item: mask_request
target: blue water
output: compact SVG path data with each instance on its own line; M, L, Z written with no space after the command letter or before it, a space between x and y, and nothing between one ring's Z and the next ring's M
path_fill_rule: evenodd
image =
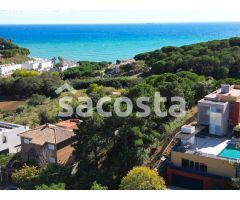
M236 159L240 159L240 150L235 148L233 145L228 145L219 155L219 156L227 158Z
M131 58L136 54L157 49L167 45L175 45L177 46L216 39L222 39L240 35L240 23L199 23L195 24L189 23L184 24L139 24L105 25L0 25L0 37L10 38L16 43L31 50L31 55L36 57L51 58L55 56L61 56L65 58L73 60L114 61L117 59L126 59Z

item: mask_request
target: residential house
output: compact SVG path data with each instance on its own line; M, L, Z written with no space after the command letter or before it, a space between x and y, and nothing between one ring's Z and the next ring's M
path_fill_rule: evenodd
M28 130L29 130L29 127L27 126L20 125L11 123L3 122L0 121L0 153L16 153L20 151L20 147L21 143L20 137L17 135L19 134Z
M20 134L21 140L21 153L22 159L26 162L35 162L43 165L48 163L67 164L73 162L73 154L72 156L73 150L72 144L74 140L74 134L73 129L75 129L78 122L77 120L73 121L69 120L55 125L46 124L34 129Z
M232 130L234 126L239 124L240 111L239 107L240 99L240 86L236 85L231 85L233 86L223 84L221 88L206 96L198 102L198 120L196 125L191 124L183 126L180 132L176 136L177 143L171 151L170 162L167 171L167 179L169 184L185 188L194 189L221 189L229 187L231 178L236 177L240 177L240 169L234 163L240 163L240 150L236 147L240 140L231 136Z

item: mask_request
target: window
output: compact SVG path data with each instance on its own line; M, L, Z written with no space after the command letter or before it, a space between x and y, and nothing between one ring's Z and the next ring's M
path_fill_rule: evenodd
M50 157L49 160L50 163L55 163L56 161L55 157Z
M2 141L3 143L7 143L7 140L6 136L3 136Z
M29 139L24 138L23 142L25 143L23 144L29 144L30 143Z
M194 169L194 162L192 161L190 161L190 168L193 169Z
M202 163L191 161L190 161L186 159L182 159L182 167L184 168L193 169L204 172L207 172L207 165ZM239 177L240 175L240 168L239 170Z
M211 107L211 112L220 113L222 113L222 109L220 108L215 107Z
M52 144L48 144L48 149L50 150L54 150L55 148L56 147Z
M199 170L199 163L197 161L195 164L195 169L198 170Z
M200 163L200 171L207 172L207 165Z
M182 167L185 168L189 168L189 160L185 159L182 159Z

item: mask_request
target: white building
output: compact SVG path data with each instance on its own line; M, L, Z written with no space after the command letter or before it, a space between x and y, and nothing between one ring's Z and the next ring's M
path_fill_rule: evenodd
M22 69L29 70L35 70L40 72L43 71L49 71L53 66L53 64L51 60L44 59L34 58L34 60L28 61L22 64Z
M21 125L9 123L3 122L0 121L0 154L1 152L12 153L16 153L20 151L20 147L21 143L20 138L18 135L19 134L28 130L29 130L29 127Z
M22 68L22 65L20 64L13 64L15 63L11 64L0 65L0 76L4 76L11 75L14 71Z
M61 73L66 70L70 68L77 67L77 63L76 62L68 61L65 60L63 63L64 64L60 67L56 67L52 69L52 71L56 71Z

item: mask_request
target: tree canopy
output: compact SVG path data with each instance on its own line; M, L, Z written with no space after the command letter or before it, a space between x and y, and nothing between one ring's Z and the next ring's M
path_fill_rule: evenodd
M123 190L162 190L166 188L165 183L162 177L159 176L157 172L146 167L134 167L133 169L129 171L127 175L124 177L123 178L120 185L120 189Z
M235 37L237 38L233 38L222 40L217 40L195 44L190 45L186 45L181 47L168 46L151 52L143 53L136 55L135 58L137 60L144 60L147 66L151 67L150 74L160 74L168 72L174 73L179 71L186 70L194 72L198 74L207 76L211 76L217 79L223 79L229 77L235 78L239 77L240 73L240 37Z

